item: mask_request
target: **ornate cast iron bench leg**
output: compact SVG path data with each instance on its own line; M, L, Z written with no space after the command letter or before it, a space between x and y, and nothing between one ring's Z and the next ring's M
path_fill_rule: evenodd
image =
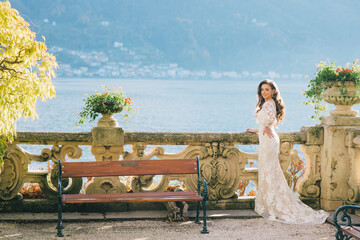
M207 234L210 232L207 229L207 216L206 214L207 202L206 202L208 197L208 193L206 180L203 179L204 187L203 196L204 194L204 199L202 203L203 205L203 230L200 232L203 234Z
M200 202L201 201L197 202L197 207L196 214L195 223L197 224L201 224L200 220L199 220L200 206Z
M203 209L203 230L200 232L203 234L208 234L209 232L207 229L207 224L206 220L207 216L206 214L207 202L208 194L207 183L205 179L201 179L200 172L200 164L199 157L196 157L197 163L198 184L198 192L200 195L201 191L201 184L203 184L203 199L202 203ZM195 222L195 223L200 224L201 224L199 220L200 205L200 201L199 200L197 207Z
M64 228L62 224L62 215L61 210L59 210L58 215L58 224L56 228L57 230L57 236L60 237L64 237L63 232L62 234L62 229Z
M198 201L197 204L196 216L195 221L196 224L201 224L200 219L199 221L200 206L200 201ZM200 189L201 185L200 176L198 176L198 192L200 195ZM198 175L200 175L199 172Z
M61 175L61 163L59 159L58 164L59 177L58 182L58 223L56 228L57 230L57 234L56 236L60 237L64 237L63 233L62 232L63 227L64 229L62 222L62 192Z

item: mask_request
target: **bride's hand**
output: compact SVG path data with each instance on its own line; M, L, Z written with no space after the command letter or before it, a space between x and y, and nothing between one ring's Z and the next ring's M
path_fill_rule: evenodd
M247 130L246 128L246 132L254 133L258 133L258 129L256 129L248 128Z
M264 134L268 135L269 138L273 138L274 136L273 132L272 131L269 127L265 127L263 131L263 136Z

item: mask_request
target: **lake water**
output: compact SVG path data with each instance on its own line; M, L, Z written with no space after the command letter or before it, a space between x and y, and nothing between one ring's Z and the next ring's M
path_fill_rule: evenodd
M73 116L82 108L84 94L92 94L95 89L101 90L101 85L106 85L110 87L123 87L126 95L134 100L134 106L140 108L137 113L133 114L127 123L118 123L127 131L180 131L203 132L241 132L250 127L256 128L254 117L254 107L256 103L256 92L259 81L213 80L141 80L131 79L127 80L119 79L55 79L54 84L57 92L56 98L43 102L39 101L37 105L37 111L39 118L35 120L30 119L26 121L20 120L17 127L18 131L69 131L76 132L83 131L88 132L96 123L88 123L80 127L75 126L73 122L79 119ZM305 79L304 81L278 81L277 83L287 107L285 122L279 126L278 131L298 131L303 125L314 125L318 122L309 119L313 108L301 104L305 99L301 92L305 89L307 84ZM119 118L120 114L114 116Z

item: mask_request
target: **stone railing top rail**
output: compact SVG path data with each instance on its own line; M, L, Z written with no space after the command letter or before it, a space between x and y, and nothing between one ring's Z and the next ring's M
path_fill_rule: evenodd
M217 132L125 132L124 136L125 144L132 144L136 142L144 142L150 145L191 145L212 142L225 142L233 144L245 145L258 144L258 137L256 134L241 132L215 133ZM20 144L26 144L59 145L73 143L80 145L91 145L92 141L92 132L17 132L15 139L15 143ZM318 127L304 127L298 132L278 132L281 141L287 141L296 144L322 144L322 128ZM312 134L312 132L316 132L320 134Z

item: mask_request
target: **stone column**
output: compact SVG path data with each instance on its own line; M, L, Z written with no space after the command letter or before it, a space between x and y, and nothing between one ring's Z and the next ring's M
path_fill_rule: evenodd
M355 129L348 129L346 133L347 133L346 146L348 147L348 151L350 156L349 169L349 176L350 174L348 181L349 187L348 194L348 198L351 203L351 204L356 203L358 204L360 200L360 130L358 127L357 129L353 128Z
M300 149L303 153L306 160L306 165L303 177L299 181L297 184L296 189L301 196L302 200L312 207L319 208L320 187L320 183L321 179L320 173L321 145L323 145L323 137L324 133L323 128L319 126L313 127L302 127L301 131L306 133L306 140L305 144L300 145Z
M351 173L350 168L350 164L352 157L349 153L346 143L347 130L358 127L360 127L360 117L330 116L324 116L321 123L324 129L324 143L321 152L320 167L321 165L321 180L320 187L321 191L320 198L320 204L322 209L327 210L334 210L336 209L348 201L348 193L350 189L348 182Z
M116 119L110 118L112 122L108 124L104 124L104 117L99 122L97 127L91 128L92 135L91 152L95 157L96 161L118 161L120 156L123 152L124 138L124 132L122 128L117 126ZM115 193L126 192L126 188L124 184L120 182L119 177L93 177L85 186L85 193ZM113 122L115 121L115 125Z

